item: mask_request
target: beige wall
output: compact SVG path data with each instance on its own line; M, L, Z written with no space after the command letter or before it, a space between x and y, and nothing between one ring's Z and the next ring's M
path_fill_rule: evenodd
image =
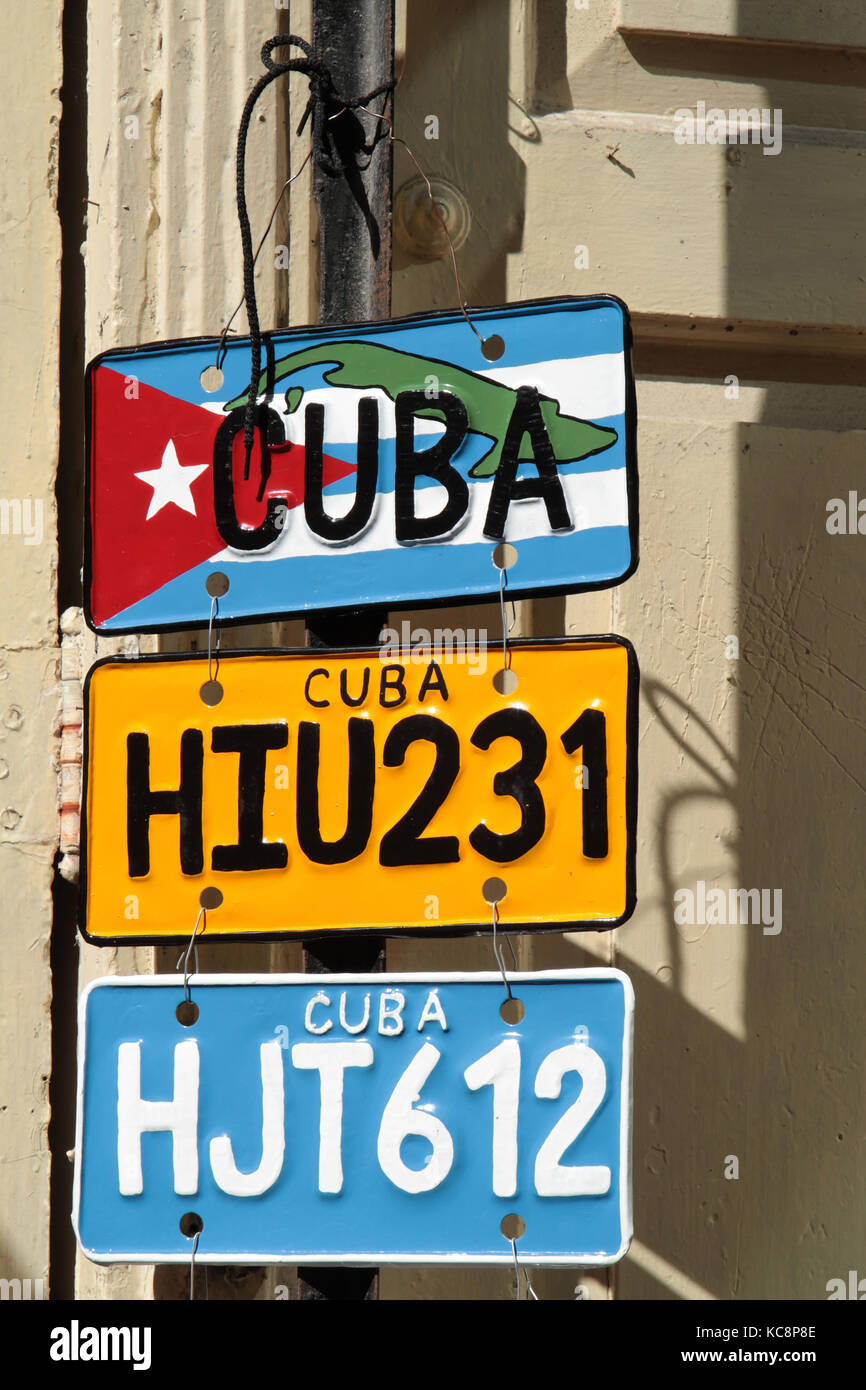
M32 503L30 535L17 533L14 510L0 533L0 988L0 1278L48 1279L49 1211L48 1093L51 1057L49 940L51 927L52 861L58 838L57 775L52 759L59 712L58 655L56 644L56 526L54 484L58 451L58 304L60 288L60 228L56 210L61 67L59 18L45 6L13 11L7 5L0 15L0 61L3 71L4 108L0 182L3 330L0 346L0 390L7 429L0 469L0 498L13 506Z
M635 1240L629 1257L605 1279L551 1272L535 1280L541 1296L568 1297L578 1279L592 1292L627 1298L822 1298L828 1278L856 1266L863 1243L860 1087L862 1044L855 1000L863 985L862 953L855 945L864 881L854 842L863 814L864 727L859 711L866 666L859 604L862 538L826 534L826 502L861 479L866 391L828 383L866 379L862 349L844 327L866 320L866 295L851 266L861 234L864 156L862 91L840 82L812 82L823 55L766 46L764 81L740 50L720 61L711 40L686 53L668 38L649 53L639 34L618 36L616 23L717 32L723 7L708 3L675 25L662 6L518 4L507 42L498 4L437 6L435 46L426 9L411 5L397 126L427 167L464 190L476 219L460 267L470 303L609 290L624 297L635 315L638 355L655 373L638 381L641 564L629 583L612 592L524 606L524 631L617 631L634 641L642 671L638 908L615 938L544 937L524 942L525 961L539 967L614 958L636 985ZM680 146L673 138L675 110L701 101L724 108L782 108L782 152L766 157L759 146ZM782 889L783 929L765 936L760 925L676 926L673 893L702 880L710 886ZM448 264L419 264L397 253L394 311L454 303ZM817 39L805 6L743 6L727 6L728 33L777 39L785 22L793 39ZM662 353L642 350L641 328L670 320L667 358L687 363L693 324L708 349L706 377L676 378ZM790 344L817 324L813 342L841 342L840 356L810 368L820 385L785 385L805 371ZM429 948L406 943L390 950L402 965L429 959ZM424 116L439 112L441 139L424 141ZM447 1282L425 1272L414 1287L446 1290ZM849 8L845 41L858 42L857 12ZM723 1176L729 1154L739 1159L739 1179ZM586 247L588 266L575 268L575 247ZM398 153L398 185L413 169Z
M862 1263L862 950L856 945L861 902L866 647L858 601L866 537L827 534L826 501L862 484L866 393L862 219L866 162L861 6L837 4L817 29L811 3L588 0L586 8L557 0L410 1L402 16L397 128L428 172L451 180L470 205L473 230L458 256L464 293L471 304L610 290L629 302L636 322L642 563L620 590L519 605L519 633L618 631L633 640L642 669L638 910L618 933L523 938L521 967L616 961L636 987L635 1244L614 1272L540 1271L533 1280L541 1298L602 1298L824 1298L826 1281ZM3 584L0 736L3 974L0 984L0 1277L42 1277L47 1269L51 864L58 836L54 729L58 719L53 482L57 459L59 224L55 202L60 38L57 22L25 11L0 49L5 84L3 299L10 312L1 372L12 444L4 459L2 496L44 500L44 542L0 537ZM234 204L234 129L265 38L285 15L245 0L157 0L152 6L97 0L87 5L88 83L85 355L154 338L217 333L240 296L240 256ZM264 252L259 276L263 324L314 317L318 250L305 171L269 242L291 244L290 277ZM758 146L682 146L674 140L675 111L703 100L709 106L783 109L783 151L769 158ZM672 895L701 881L711 886L781 889L783 930L770 936L757 925L677 926ZM382 1298L510 1298L509 1271L383 1271ZM254 225L263 226L285 174L284 116L272 90L254 127L248 164ZM447 262L421 262L398 245L394 262L394 313L453 306L456 290ZM182 1297L185 1271L101 1270L79 1259L74 1284L79 1297ZM392 968L490 968L489 941L388 943ZM55 985L66 997L95 973L153 969L155 952L81 947L80 974L70 946ZM296 947L203 947L203 969L295 968ZM269 1298L285 1271L213 1273L211 1297ZM58 1282L72 1280L59 1136L54 1154ZM66 478L60 542L71 547L78 525L75 479ZM94 642L70 634L71 666L93 659ZM497 608L483 605L462 620L498 632ZM417 173L398 146L395 188ZM308 4L293 5L292 29L309 34ZM56 1097L58 1137L71 1112L67 1094ZM298 641L296 624L263 635L263 640ZM72 1049L70 1018L59 1011L59 1038ZM439 116L439 140L424 139L427 115ZM307 137L291 143L294 169L306 153ZM723 1176L729 1155L739 1159L739 1179Z

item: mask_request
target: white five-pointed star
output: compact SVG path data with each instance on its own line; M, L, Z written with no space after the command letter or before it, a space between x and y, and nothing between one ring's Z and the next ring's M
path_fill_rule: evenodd
M207 464L186 466L180 465L174 443L170 439L164 451L160 468L135 474L136 478L140 479L154 490L145 520L149 520L168 504L172 503L195 517L196 511L191 492L191 484L207 469Z

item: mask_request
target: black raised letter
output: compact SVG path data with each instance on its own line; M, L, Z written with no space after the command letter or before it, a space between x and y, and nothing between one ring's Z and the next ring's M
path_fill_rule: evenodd
M129 877L143 877L150 871L149 825L151 815L180 815L180 863L182 872L188 876L203 872L202 814L203 764L203 736L201 730L189 729L182 733L180 749L180 785L177 791L152 791L150 785L150 748L148 735L142 732L130 733L127 738L127 836Z
M471 741L474 746L486 751L498 739L509 737L520 743L522 758L513 766L494 775L493 790L495 795L514 798L521 810L521 823L517 830L506 833L495 832L483 821L469 835L470 844L477 852L498 863L506 863L521 857L537 844L544 833L546 821L544 801L536 781L544 766L547 750L546 736L538 721L526 710L512 706L495 712L483 719L474 732Z
M451 392L440 391L434 408L445 416L445 433L436 443L417 453L414 447L414 420L416 411L431 410L430 402L423 390L399 392L396 398L396 540L402 542L428 539L449 533L464 515L468 506L469 490L466 479L448 463L466 436L468 425L467 412L461 400ZM418 518L415 513L415 483L418 476L430 477L443 485L448 493L448 501L440 512L431 517Z
M300 849L314 863L331 864L344 863L358 856L366 846L371 832L375 771L374 727L370 719L352 716L348 722L349 767L346 830L339 840L327 842L321 838L320 827L319 763L320 759L320 727L317 722L301 721L298 729L297 813L297 830ZM328 799L334 799L329 790Z
M419 691L418 702L423 703L426 695L432 690L438 691L444 701L448 701L449 695L443 674L437 662L430 660Z
M343 703L349 706L358 707L362 705L366 699L368 694L370 681L370 667L364 667L360 696L354 697L350 695L348 689L348 670L344 667L340 673L340 692Z
M216 524L221 537L233 549L244 551L260 550L272 544L282 532L282 519L285 515L285 502L276 498L268 498L265 517L258 527L247 528L240 525L235 512L233 474L233 444L236 436L243 433L246 408L241 406L231 411L219 427L214 444L213 483ZM271 408L259 406L257 410L256 425L261 451L261 481L259 499L264 495L264 486L270 474L270 448L285 442L284 427L279 415Z
M317 676L325 675L326 681L329 677L329 671L325 668L315 668L307 677L304 690L306 700L312 706L318 708L323 708L328 707L330 702L327 699L317 700L312 697L310 689L312 680Z
M396 707L405 701L407 692L404 680L405 668L401 663L384 665L381 672L379 701L382 708ZM393 691L396 695L396 699L385 699L387 691ZM389 672L394 675L395 680L389 680Z
M566 530L572 525L557 468L557 463L541 412L539 393L535 387L520 386L516 392L517 398L503 446L499 465L494 476L489 505L483 534L491 539L502 540L510 502L516 498L543 498L552 530ZM521 444L525 435L529 436L538 478L516 479Z
M218 726L212 729L212 750L217 753L230 752L239 753L238 792L238 840L236 844L214 846L212 853L212 866L214 870L228 871L285 868L288 858L287 846L281 842L267 843L263 841L263 809L267 751L285 747L288 742L288 730L284 723Z
M436 753L434 765L427 782L406 814L381 838L379 857L381 865L390 866L452 863L460 861L459 842L456 835L421 836L445 801L458 775L460 764L459 740L455 731L442 720L427 714L417 714L402 719L393 726L386 740L383 752L383 762L386 767L402 767L409 747L416 741L432 742Z
M588 707L560 737L566 753L572 754L582 747L586 774L582 794L582 852L585 857L604 858L608 853L607 785L608 773L606 754L606 721L604 711Z
M347 541L362 531L370 519L376 495L379 439L378 404L374 397L364 397L358 402L357 471L355 477L355 501L345 516L335 518L328 516L323 507L323 440L324 406L318 402L308 405L305 412L305 466L304 507L306 522L312 532L328 541Z

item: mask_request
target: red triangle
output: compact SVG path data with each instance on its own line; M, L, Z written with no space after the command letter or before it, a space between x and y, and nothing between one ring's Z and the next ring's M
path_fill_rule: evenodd
M212 468L214 439L224 416L134 380L106 366L98 366L91 376L91 484L90 513L92 544L91 612L97 625L161 588L164 584L211 558L226 546L216 527L213 499ZM290 443L271 450L271 470L265 498L257 500L260 477L258 439L252 456L249 480L243 480L243 435L234 440L233 467L236 512L242 525L254 527L263 519L268 498L283 497L290 508L303 504L305 447ZM205 467L197 477L186 475L195 516L173 501L167 503L146 520L154 494L153 485L135 474L160 469L168 444L173 443L180 468ZM355 472L354 465L328 455L323 458L323 481L325 486Z

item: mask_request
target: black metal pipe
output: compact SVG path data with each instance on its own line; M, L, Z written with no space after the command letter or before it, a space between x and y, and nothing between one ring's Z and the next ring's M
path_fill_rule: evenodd
M320 268L320 323L338 324L388 318L391 310L391 267L392 145L388 137L390 125L363 111L346 110L334 116L332 133L343 171L332 174L317 166L312 179L319 220ZM394 0L313 0L313 41L317 54L329 68L335 89L350 100L394 78ZM304 968L311 973L381 971L385 969L384 938L347 938L339 933L333 941L318 941L304 949ZM378 1270L309 1267L298 1270L298 1297L303 1300L365 1301L378 1297ZM384 610L353 611L312 614L307 622L307 644L312 647L375 644L387 616ZM381 96L370 102L369 110L392 119L392 101Z
M320 321L325 325L385 318L391 314L391 276L392 143L388 138L393 107L391 96L374 98L369 108L375 115L348 110L333 119L333 136L346 171L335 176L317 167L312 178L320 225ZM359 96L394 78L394 0L313 0L313 40L317 53L328 67L336 90L349 99ZM386 122L374 119L385 110Z

